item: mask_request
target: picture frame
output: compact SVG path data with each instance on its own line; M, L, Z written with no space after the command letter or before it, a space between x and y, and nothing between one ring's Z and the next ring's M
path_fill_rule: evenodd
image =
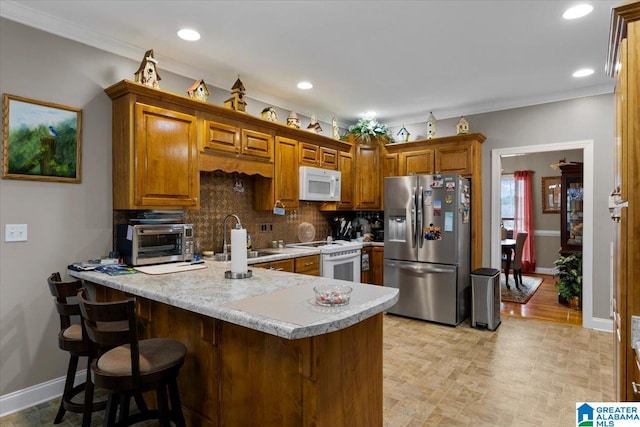
M81 161L82 109L3 93L3 156L2 179L11 179L76 183L81 183Z
M542 177L542 209L543 213L560 213L561 207L561 176L555 176L553 177Z

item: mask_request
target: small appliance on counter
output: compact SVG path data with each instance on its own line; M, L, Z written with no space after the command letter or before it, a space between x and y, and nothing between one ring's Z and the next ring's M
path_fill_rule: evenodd
M172 224L118 224L116 235L116 248L125 263L132 266L139 266L172 262L191 261L194 254L194 232L192 224Z

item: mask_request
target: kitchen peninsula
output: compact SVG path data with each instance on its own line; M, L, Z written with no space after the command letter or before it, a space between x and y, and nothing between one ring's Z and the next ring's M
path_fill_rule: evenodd
M382 426L382 312L395 303L398 290L349 282L353 289L350 304L342 307L322 307L314 304L313 286L336 281L311 276L254 268L249 279L224 279L224 272L230 268L230 262L207 261L205 269L160 275L135 274L112 277L103 273L69 271L70 275L82 279L94 288L97 300L117 300L129 295L137 296L137 309L144 337L162 336L180 339L188 348L187 358L178 378L183 406L188 426Z

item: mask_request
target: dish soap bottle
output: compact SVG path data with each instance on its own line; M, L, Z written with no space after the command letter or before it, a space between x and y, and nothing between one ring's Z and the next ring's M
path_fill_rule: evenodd
M251 252L252 250L252 239L249 233L247 233L247 239L246 244L247 252Z

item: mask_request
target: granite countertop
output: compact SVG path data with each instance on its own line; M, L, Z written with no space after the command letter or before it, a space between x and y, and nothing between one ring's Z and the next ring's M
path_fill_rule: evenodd
M376 247L384 247L384 242L380 242L372 241L370 242L363 242L363 247L369 247L367 246Z
M231 261L224 262L205 260L205 269L158 275L153 275L141 273L115 276L93 271L68 271L69 275L111 288L263 332L288 339L297 339L319 335L346 328L391 307L399 299L397 289L258 268L252 269L252 277L245 279L225 279L224 272L230 270ZM339 307L323 307L315 304L313 287L320 284L344 284L353 288L350 304ZM252 262L263 262L319 253L312 250L296 250L285 248L269 256L254 258Z

